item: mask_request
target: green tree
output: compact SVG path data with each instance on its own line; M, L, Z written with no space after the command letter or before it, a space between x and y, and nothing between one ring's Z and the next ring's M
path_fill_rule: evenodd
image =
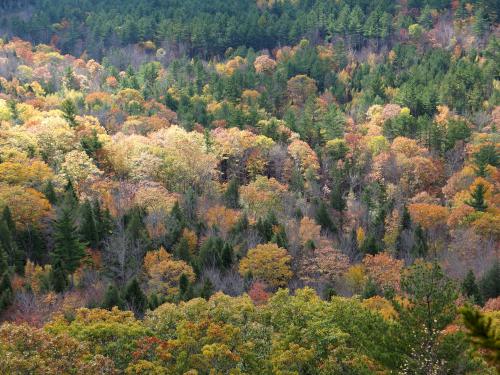
M125 288L123 295L123 297L130 310L132 310L136 315L141 316L143 315L148 305L147 297L143 292L141 288L137 279L133 277L133 279L129 281Z
M205 278L203 282L202 288L200 292L200 296L205 299L208 300L213 293L214 291L214 287L210 279L209 278Z
M55 292L59 293L63 292L66 288L68 284L67 273L60 259L56 259L52 262L52 266L50 274L50 283L52 287Z
M7 261L7 256L2 246L0 244L0 312L2 311L11 304L13 296L13 292L12 287L10 280L10 274Z
M79 228L82 240L88 243L91 248L97 249L99 245L99 233L97 228L97 224L95 218L92 205L89 200L85 200L83 204L80 209L80 228Z
M414 265L404 272L401 279L401 289L408 300L403 304L393 299L393 304L399 315L399 327L396 334L398 341L405 353L405 358L404 362L407 368L411 368L414 374L427 375L441 369L441 362L446 359L441 358L439 335L441 331L455 319L457 313L455 303L457 292L455 286L444 274L440 266L436 263L427 263L418 260Z
M488 173L487 172L487 166L490 165L496 167L500 167L500 154L494 144L488 144L481 147L478 152L473 155L473 160L476 170L476 174L480 177L486 177Z
M427 256L428 252L428 246L426 234L424 230L421 225L417 225L414 232L414 243L412 249L412 253L414 257L419 258L424 258Z
M478 183L480 184L477 184L474 190L471 194L471 199L464 202L468 205L472 207L477 211L481 211L482 212L486 211L486 210L488 206L485 201L485 194L487 191L486 187L482 183Z
M482 296L483 296L485 301L500 296L500 261L496 260L493 264L485 273L481 279L479 283Z
M329 214L326 206L323 201L321 201L318 208L316 212L316 221L320 226L321 224L322 229L334 233L336 228Z
M483 304L482 297L478 285L477 285L475 276L472 270L469 270L463 281L461 286L463 295L469 298L474 304L479 305Z
M191 258L190 250L189 248L189 244L186 238L185 237L181 237L181 238L174 248L174 251L177 257L182 260L188 263L190 262Z
M70 209L65 207L61 209L57 219L54 224L54 248L52 252L52 256L53 264L60 262L60 265L65 274L71 276L71 284L73 287L73 274L80 265L81 260L84 256L85 243L81 242L79 238L78 228L76 226Z
M69 98L64 100L61 104L61 111L62 109L64 119L68 122L71 127L75 127L77 124L76 120L77 110L75 103L70 99Z
M232 178L229 182L227 186L226 190L224 193L224 200L228 208L232 208L235 209L239 208L239 183L237 179L236 178Z
M124 302L117 287L113 284L109 284L107 289L101 306L106 309L110 310L115 306L119 308L119 309L123 309L124 305Z

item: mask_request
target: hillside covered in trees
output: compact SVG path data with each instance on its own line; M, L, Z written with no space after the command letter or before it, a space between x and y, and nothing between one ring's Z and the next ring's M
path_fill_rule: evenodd
M0 374L234 374L321 375L334 374L495 375L500 369L500 52L499 3L494 0L335 0L168 0L86 0L5 0L0 3L0 363Z

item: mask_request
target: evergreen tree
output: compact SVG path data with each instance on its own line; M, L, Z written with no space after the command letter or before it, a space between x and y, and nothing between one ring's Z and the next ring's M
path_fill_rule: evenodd
M10 280L10 276L9 271L7 260L7 256L2 246L0 244L0 312L10 305L12 301L13 296L13 292Z
M50 276L50 283L52 287L55 292L59 293L63 292L66 288L68 284L67 276L67 272L64 268L61 259L56 258L52 263L52 266Z
M331 191L330 198L330 203L332 208L340 212L343 212L346 208L347 206L346 201L343 195L343 192L340 186L337 183L337 186L334 186Z
M18 109L16 101L11 99L7 101L7 106L9 110L11 119L15 123L13 124L18 124L20 122L19 119L20 114Z
M487 166L490 165L496 167L500 167L500 155L497 150L495 144L488 144L481 147L478 152L473 155L473 161L475 165L476 173L479 177L486 177L488 173L487 172Z
M92 205L89 200L85 200L83 204L80 209L80 231L81 237L83 241L88 243L91 248L96 249L98 248L100 240Z
M486 13L483 7L479 6L478 8L477 6L474 16L474 22L472 27L474 32L477 36L483 36L488 29L489 27L489 21Z
M469 270L467 274L462 283L462 291L463 295L469 298L474 304L481 305L483 303L481 294L477 285L475 276L472 270Z
M323 230L326 230L331 232L335 232L335 227L333 222L328 212L326 205L321 201L317 210L316 215L316 222L321 226Z
M190 250L189 248L189 244L186 238L185 237L181 237L181 238L174 248L174 251L176 255L179 259L183 260L188 263L190 262L191 258Z
M179 280L179 299L185 301L189 300L191 296L190 295L190 283L188 278L186 274L183 273L180 277Z
M66 275L71 275L71 285L73 285L73 274L80 265L80 262L84 255L85 244L80 241L77 227L76 226L70 209L65 207L61 210L55 223L54 224L54 248L52 254L53 263L60 262L60 266Z
M102 210L100 205L99 200L95 199L93 203L93 207L92 212L93 212L97 228L98 237L99 243L102 243L106 238L111 233L113 225L113 220L110 213L108 209Z
M404 206L402 212L398 230L398 234L396 239L396 243L395 245L397 257L400 259L404 258L405 252L405 243L404 238L409 232L411 228L412 223L410 214L406 206Z
M273 228L279 224L274 212L270 212L263 218L259 218L256 224L256 228L259 234L262 238L264 242L269 242L272 238L274 233Z
M500 261L496 260L493 264L491 268L484 274L479 283L482 296L483 296L485 301L500 296Z
M120 295L120 293L117 287L113 284L109 284L101 306L102 308L110 310L115 306L119 308L119 309L123 309L124 305L124 302Z
M44 192L45 195L48 200L51 204L56 204L57 202L57 197L52 181L48 181L45 187Z
M228 270L231 266L233 262L233 248L227 243L226 242L222 250L221 259L221 263L223 268Z
M381 250L379 245L374 235L370 233L369 233L362 244L360 250L365 254L369 254L373 255L377 254Z
M152 293L154 294L151 294L148 301L148 305L150 310L154 310L158 307L159 307L161 303L159 297L158 299L158 295L156 293Z
M15 238L16 234L16 226L14 220L13 220L10 208L7 206L5 206L2 213L2 217L3 221L4 221L13 237Z
M464 202L466 203L466 204L474 208L475 210L484 212L487 208L488 207L485 201L485 194L487 190L483 183L478 183L471 195L471 199Z
M62 109L64 119L66 120L71 127L75 127L77 124L76 120L77 110L76 106L72 100L68 98L64 100L61 104L61 111Z
M18 254L18 247L15 239L13 234L10 230L4 215L0 221L0 244L4 250L7 256L8 264L12 266L18 263L18 259L20 254ZM10 218L10 211L8 211L8 215Z
M375 284L371 278L369 278L365 285L365 286L362 293L362 297L363 299L367 299L375 296L379 294L379 291L376 284Z
M407 299L407 303L402 304L398 299L392 299L393 304L399 316L399 324L394 337L395 342L406 354L407 365L412 369L414 374L431 374L435 368L436 364L444 360L443 355L447 354L445 349L446 343L441 346L442 341L438 339L442 332L456 317L456 307L455 303L457 296L456 286L444 274L440 266L436 263L432 264L418 261L403 274L401 281L401 289Z
M146 309L148 304L147 298L143 292L136 278L133 278L127 285L124 292L123 296L128 306L133 312L139 316L142 316Z
M425 232L423 228L419 225L417 225L415 229L414 236L414 244L412 248L412 253L414 257L419 258L424 258L427 256L428 252L428 246Z
M94 129L91 136L83 136L80 142L83 149L90 158L96 159L97 153L97 151L101 149L102 147L102 143L98 138L96 130Z
M182 232L185 227L185 220L181 210L178 202L176 202L167 218L166 223L167 232L166 237L166 246L172 246L178 241L182 234Z
M63 204L67 206L68 207L75 208L78 204L78 197L72 182L71 179L68 179L64 189L64 199Z
M239 183L237 179L236 178L232 178L229 182L227 186L226 190L224 193L224 200L228 208L232 208L235 209L239 208Z
M213 285L210 279L209 278L205 278L203 284L200 294L201 297L207 300L208 300L213 293L214 289Z

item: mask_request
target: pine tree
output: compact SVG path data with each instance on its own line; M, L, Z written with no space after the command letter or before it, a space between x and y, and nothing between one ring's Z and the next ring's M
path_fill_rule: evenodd
M64 271L66 275L71 275L71 285L73 285L73 274L79 266L81 260L85 254L85 244L80 241L77 228L76 226L70 209L65 207L61 211L54 225L54 235L55 245L52 254L53 262L60 262L62 270Z
M343 196L342 191L339 185L337 183L337 186L334 186L331 191L330 198L330 203L332 208L340 212L344 211L347 207L345 198Z
M82 240L89 243L90 247L94 249L98 248L99 244L99 233L97 228L97 224L95 218L92 205L91 205L90 201L86 200L83 204L80 209L80 232Z
M237 179L236 178L232 178L229 182L227 186L226 190L224 193L224 200L228 208L232 208L235 209L239 208L239 183Z
M12 120L15 124L18 124L20 122L19 119L19 110L18 110L16 101L11 99L7 101L7 105L10 113L10 116Z
M405 247L404 238L406 233L411 229L412 223L410 214L406 206L404 206L402 212L398 230L398 234L396 240L395 249L396 247L396 253L398 258L403 258L405 253Z
M5 206L2 214L2 218L6 224L9 230L13 236L14 238L16 235L16 226L14 221L9 207L7 206Z
M55 259L52 264L50 276L50 282L54 291L58 293L63 292L66 288L68 284L67 273L60 259Z
M102 210L100 205L99 200L95 199L93 203L93 212L97 228L99 243L102 243L109 234L111 233L113 225L113 221L110 213L108 209Z
M481 183L479 183L475 188L475 189L471 194L471 199L464 202L468 205L474 208L475 210L484 212L487 208L488 206L485 201L485 194L487 190L485 186Z
M213 293L214 289L213 285L210 279L209 278L205 278L200 294L201 297L207 300L208 300Z
M189 290L190 292L190 283L188 278L186 274L183 273L180 277L179 280L179 299L185 301L190 299Z
M321 201L319 205L318 209L316 213L316 222L321 226L323 230L326 230L331 232L335 232L335 227L333 222L327 210L327 208L325 204Z
M151 294L148 301L148 305L150 310L154 310L158 307L159 307L161 303L156 293L152 293L154 294Z
M147 298L143 292L136 278L133 278L126 286L124 294L124 298L128 305L131 310L136 314L140 316L144 313L147 307L148 303Z
M492 266L483 276L480 281L480 287L481 293L485 301L500 296L500 261L496 260Z
M424 258L427 256L428 250L428 246L426 236L423 228L419 225L417 225L417 226L414 233L414 244L412 248L412 253L414 257L419 258Z
M71 99L65 99L61 104L61 111L62 109L64 119L68 122L71 127L75 127L77 125L76 118L77 113L77 109L74 103Z
M380 248L374 235L370 233L366 237L362 245L360 250L365 254L369 254L373 255L377 254L380 250Z
M229 269L231 266L233 262L233 248L227 243L226 242L222 250L221 259L222 267L225 269Z
M375 296L378 295L378 290L376 285L371 278L369 278L365 285L365 286L362 293L362 297L363 299L367 299Z
M123 309L124 303L123 299L121 298L120 293L118 289L114 284L110 284L107 289L102 304L102 308L110 310L111 309L116 306L120 309Z
M64 188L64 191L63 204L69 207L74 208L78 205L78 197L72 182L71 179L68 179L66 184Z
M190 250L189 248L189 244L186 238L185 237L181 237L181 238L174 248L174 251L177 257L182 260L189 263L191 258Z
M486 13L483 7L478 7L474 15L474 23L472 27L474 32L477 36L483 36L488 29L489 27L489 21Z
M48 181L45 187L44 192L45 195L48 200L51 204L56 204L57 202L57 197L52 181Z
M474 304L481 305L483 303L481 294L477 285L475 276L472 270L469 270L467 274L462 283L462 291L463 295L471 299Z
M13 293L11 284L10 279L9 270L7 260L7 256L2 246L0 244L0 312L10 305L12 301Z

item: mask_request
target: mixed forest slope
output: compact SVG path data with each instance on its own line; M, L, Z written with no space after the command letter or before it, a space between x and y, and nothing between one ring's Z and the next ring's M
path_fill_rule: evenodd
M0 140L0 319L0 374L40 374L495 374L499 367L500 237L500 48L496 1L325 1L141 1L7 0L0 5Z

